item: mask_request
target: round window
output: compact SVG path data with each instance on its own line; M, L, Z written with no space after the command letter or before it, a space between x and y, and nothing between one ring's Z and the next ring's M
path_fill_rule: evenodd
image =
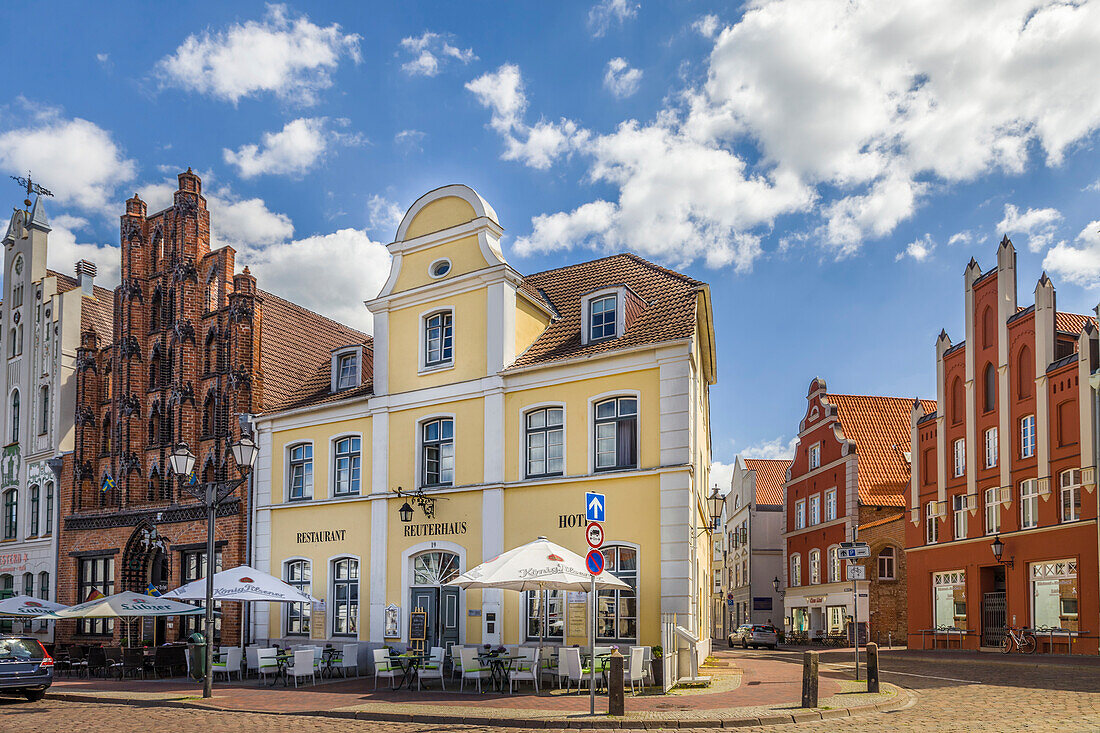
M451 262L445 258L434 262L430 265L429 272L433 278L440 278L448 274L451 269Z

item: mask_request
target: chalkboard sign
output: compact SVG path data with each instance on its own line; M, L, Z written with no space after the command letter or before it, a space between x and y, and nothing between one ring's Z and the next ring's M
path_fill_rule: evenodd
M426 640L427 622L427 612L418 609L410 612L410 624L409 641L420 641L422 642Z

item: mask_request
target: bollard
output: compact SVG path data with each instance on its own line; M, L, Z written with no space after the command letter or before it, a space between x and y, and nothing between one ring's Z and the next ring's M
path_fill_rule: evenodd
M865 646L867 675L867 691L870 693L879 693L879 684L878 644L870 643Z
M608 687L609 715L620 716L624 715L625 700L624 695L624 658L616 647L609 658L608 681Z
M819 668L818 651L808 651L804 652L803 665L802 708L816 708L818 704L818 691L819 685L818 674Z

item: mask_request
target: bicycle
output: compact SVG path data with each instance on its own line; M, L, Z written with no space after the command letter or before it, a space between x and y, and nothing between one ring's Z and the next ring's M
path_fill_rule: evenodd
M1010 652L1012 644L1015 643L1017 650L1023 654L1031 654L1036 650L1037 644L1035 637L1031 632L1015 627L1007 627L1001 643L1001 649L1002 653L1007 654Z

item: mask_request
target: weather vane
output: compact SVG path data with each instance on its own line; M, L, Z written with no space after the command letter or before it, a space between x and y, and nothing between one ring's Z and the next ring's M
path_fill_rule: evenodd
M36 183L32 179L29 170L26 178L15 176L9 176L14 180L22 187L26 190L28 198L24 202L27 207L32 203L29 198L32 193L42 196L53 197L52 192Z

